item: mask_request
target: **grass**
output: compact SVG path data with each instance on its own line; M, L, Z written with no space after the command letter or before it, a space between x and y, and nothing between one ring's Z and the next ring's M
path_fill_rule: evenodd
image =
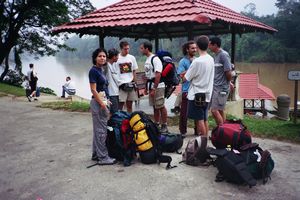
M21 87L18 87L10 85L4 83L0 83L0 97L3 96L8 96L5 94L8 94L18 96L25 96L25 89Z
M300 143L300 121L298 118L298 122L299 123L295 124L291 121L284 121L276 119L257 119L252 117L246 116L245 117L243 121L248 128L255 136L262 137L271 138L279 140L285 140L293 142Z
M48 103L43 103L38 107L45 108L49 108L55 110L60 110L82 112L88 112L90 108L90 107L89 103L81 102L50 102Z
M265 138L270 138L272 139L288 141L296 143L300 143L300 119L298 120L298 124L295 124L291 121L283 121L275 119L259 119L248 116L244 117L243 122L254 136ZM50 108L56 110L76 111L83 112L89 112L89 103L73 102L51 102L49 103L44 103L39 107L46 108ZM168 126L178 126L179 122L179 115L172 117L168 117ZM214 120L210 115L208 120L210 129L213 129L216 125ZM194 124L193 120L188 120L188 127L194 128ZM228 116L229 119L234 118L233 116Z

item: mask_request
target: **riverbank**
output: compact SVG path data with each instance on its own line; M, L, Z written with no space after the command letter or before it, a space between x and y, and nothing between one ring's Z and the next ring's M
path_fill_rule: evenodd
M300 145L253 137L253 141L259 143L262 148L270 151L275 162L275 168L271 175L272 179L264 185L259 180L257 186L250 188L246 186L239 186L224 182L218 183L214 181L217 171L215 167L194 167L179 163L183 156L178 154L167 154L173 157L173 164L179 167L169 170L165 170L165 164L157 165L145 165L138 162L129 167L125 167L121 164L110 166L96 166L89 169L85 167L93 163L90 159L91 155L92 127L91 113L57 111L36 107L40 102L30 102L3 96L0 100L0 149L0 178L0 193L1 199L74 199L102 199L113 200L118 199L122 200L133 199L170 199L174 200L189 199L244 199L248 200L261 199L285 199L289 200L298 199L300 192L298 185L300 178L299 168L300 164ZM189 128L184 147L189 139L193 138L193 130ZM170 127L170 131L176 131L178 127Z

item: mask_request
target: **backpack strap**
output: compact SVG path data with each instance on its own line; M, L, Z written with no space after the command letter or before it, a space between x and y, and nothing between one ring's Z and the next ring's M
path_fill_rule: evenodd
M155 55L151 58L151 62L150 60L152 67L152 71L155 72L155 70L154 67L155 69L153 61L155 57L156 57L160 58L156 55Z
M262 171L262 175L263 183L264 184L269 180L267 179L271 179L270 177L270 173L269 175L266 168L267 166L268 159L272 159L270 158L271 154L268 150L266 150L262 152L261 155L261 162L259 163L259 167Z

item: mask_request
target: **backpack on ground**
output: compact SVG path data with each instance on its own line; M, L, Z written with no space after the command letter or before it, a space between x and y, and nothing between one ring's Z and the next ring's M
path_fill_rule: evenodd
M274 163L268 150L264 151L255 143L246 145L242 147L240 151L235 150L219 149L208 148L207 151L212 155L217 155L217 159L215 160L215 164L219 172L216 177L217 182L225 180L234 183L238 184L242 184L246 183L251 187L256 185L257 182L256 179L263 179L263 183L266 183L274 167Z
M204 163L206 163L207 159L210 159L210 156L206 150L207 142L207 137L199 136L195 138L190 140L189 140L185 149L185 151L182 156L183 158L181 162L183 162L187 164L188 165L196 166L203 165L208 165Z
M167 169L172 168L171 163L172 159L170 156L162 155L161 147L159 143L159 139L160 133L157 126L155 124L150 118L147 114L142 111L137 111L132 113L129 122L131 129L133 133L133 140L135 144L136 148L136 149L139 153L140 157L142 163L146 164L159 163L168 163L167 165Z
M107 133L106 145L108 150L109 156L115 158L119 161L123 161L124 165L125 166L129 166L134 157L135 153L135 147L134 145L130 127L129 122L130 114L126 112L122 111L118 111L113 114L110 118L108 122Z
M164 82L166 86L165 93L165 97L168 98L176 88L180 81L179 77L177 73L176 67L172 59L172 54L169 52L161 50L162 51L158 51L155 56L152 57L151 62L151 63L153 67L153 73L154 71L154 67L153 60L156 56L157 57L161 60L163 67L162 71L161 76L160 82Z
M179 154L181 154L181 152L177 151L182 147L183 143L183 139L181 134L163 133L162 133L159 138L159 142L162 150L162 152L171 152L169 153L175 152Z
M211 137L212 144L217 148L225 148L229 145L234 149L238 149L243 145L251 143L252 139L251 138L251 134L247 127L243 124L241 120L228 120L223 123L223 124L219 125L212 130Z

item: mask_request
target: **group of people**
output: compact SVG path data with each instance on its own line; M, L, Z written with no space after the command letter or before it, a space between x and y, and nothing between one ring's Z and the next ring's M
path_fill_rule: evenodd
M182 46L182 49L184 57L180 60L177 72L182 78L183 81L182 86L179 129L181 134L185 137L187 130L187 118L194 119L195 124L194 133L196 135L200 135L207 136L208 132L208 110L210 109L213 117L217 124L222 124L226 118L224 111L226 103L230 90L230 82L232 78L232 66L229 54L221 48L221 39L218 37L209 38L206 36L201 36L195 41L189 41ZM214 54L214 59L206 52L209 48ZM198 51L199 56L195 57Z
M229 92L229 85L231 78L231 65L228 53L221 48L221 42L220 38L216 37L210 39L206 36L201 36L195 41L190 41L183 45L182 49L184 57L180 60L177 72L182 79L182 97L179 128L182 135L185 136L187 129L187 118L192 118L195 122L195 135L202 135L207 137L208 133L208 111L210 107L213 116L218 124L224 123L225 117L224 109ZM89 72L89 79L92 96L90 104L93 122L93 133L92 160L96 161L100 164L114 164L117 160L109 157L105 143L107 132L107 123L109 116L118 110L122 110L125 104L128 112L132 112L132 103L137 100L136 75L136 71L138 67L135 57L129 54L130 46L128 42L122 41L120 44L120 52L114 48L107 51L103 48L96 49L92 55L92 59L93 65ZM144 92L149 97L149 105L153 107L154 116L154 120L161 132L168 132L167 123L167 110L165 106L165 84L160 81L163 65L160 59L152 53L153 47L151 42L145 41L140 46L140 52L147 58L144 64L144 69L147 80L147 85ZM209 47L215 54L215 58L213 58L206 52Z

